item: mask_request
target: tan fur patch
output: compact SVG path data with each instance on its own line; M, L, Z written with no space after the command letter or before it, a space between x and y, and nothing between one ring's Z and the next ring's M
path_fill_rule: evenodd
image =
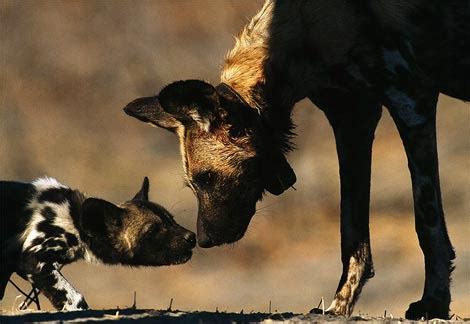
M195 129L188 133L185 139L184 148L184 154L183 158L187 168L186 173L187 178L191 179L194 174L198 172L210 170L229 177L236 177L241 163L254 156L255 152L249 138L245 137L240 139L235 140L228 138L228 129L220 129L210 133Z
M257 15L253 17L249 23L236 38L236 43L233 49L227 54L222 72L221 81L229 85L237 91L247 102L251 107L260 108L260 103L254 90L256 86L265 83L265 75L264 64L268 57L269 27L271 21L274 5L272 1L266 1L263 7Z
M352 312L355 297L361 292L363 283L360 279L364 277L365 265L363 262L359 262L353 255L349 261L349 268L346 281L339 291L337 292L333 301L327 311L337 314L345 314L349 316Z
M249 23L236 38L235 47L227 54L221 75L221 81L227 84L237 91L252 108L263 110L268 105L266 95L268 91L270 98L278 104L292 106L297 101L305 97L312 86L315 74L311 62L305 58L295 53L305 53L305 39L301 37L291 37L295 35L307 35L302 20L303 11L305 6L315 7L310 2L276 2L272 0L266 0L262 9ZM269 86L267 80L271 81Z
M125 230L120 233L119 241L121 242L121 248L125 251L131 255L134 249L137 245L141 237L142 237L152 224L154 224L156 219L153 214L144 212L131 203L124 203L119 207L124 208L128 211L127 215L132 215L123 219L123 227Z

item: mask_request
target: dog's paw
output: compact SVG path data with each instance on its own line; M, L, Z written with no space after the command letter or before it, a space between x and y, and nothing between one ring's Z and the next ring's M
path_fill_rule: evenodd
M437 318L446 320L449 319L449 307L448 303L430 300L421 300L410 304L410 305L405 314L405 318L410 320L429 319Z

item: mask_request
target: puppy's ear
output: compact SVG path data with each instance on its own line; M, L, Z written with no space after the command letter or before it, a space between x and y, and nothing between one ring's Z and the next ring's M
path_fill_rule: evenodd
M129 103L124 109L125 113L142 121L168 130L173 132L177 131L175 130L183 125L172 116L164 110L160 104L158 97L154 96L155 97L145 97L136 99Z
M101 199L93 198L88 198L83 202L80 223L81 221L81 226L85 233L91 236L97 237L105 235L122 226L122 214L124 210L109 202Z
M132 201L139 200L148 201L149 182L149 181L148 177L145 177L141 188L139 192L133 197Z
M280 153L278 157L277 155L273 160L266 162L271 164L266 168L266 172L264 177L265 183L265 189L272 194L279 195L292 186L296 181L296 175L284 156Z
M213 86L203 81L197 80L184 80L175 82L167 86L160 92L159 97L160 103L166 112L168 113L187 127L197 125L201 130L209 131L211 125L217 117L220 109L219 95Z

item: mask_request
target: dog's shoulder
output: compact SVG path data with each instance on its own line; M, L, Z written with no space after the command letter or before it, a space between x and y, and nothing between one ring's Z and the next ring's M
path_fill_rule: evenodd
M78 246L80 235L78 229L79 216L81 203L85 198L83 194L66 186L51 178L40 178L33 182L35 193L29 202L27 208L31 211L32 215L24 231L23 236L25 240L22 250L26 250L39 245L48 240L53 239L55 240L60 239L69 247Z
M66 186L51 178L40 178L25 187L29 188L29 195L18 203L18 207L22 210L16 215L10 215L14 218L21 218L21 221L16 220L18 225L14 233L10 237L10 246L20 246L15 251L19 256L14 266L16 271L27 273L35 270L28 265L40 262L50 262L69 263L81 257L81 245L80 234L77 228L81 204L84 197L81 193ZM9 192L9 196L15 196L15 191L10 186L4 190ZM11 197L11 202L18 197L17 192L15 197Z

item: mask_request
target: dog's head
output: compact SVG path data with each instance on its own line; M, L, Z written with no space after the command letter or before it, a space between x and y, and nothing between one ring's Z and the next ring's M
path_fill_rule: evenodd
M163 89L158 96L135 99L124 108L127 114L147 123L172 131L178 135L187 183L197 196L199 205L197 226L198 242L201 247L210 247L239 240L243 236L254 213L256 204L265 190L278 195L295 183L295 175L278 147L273 147L267 128L257 110L250 108L230 87L223 85L216 88L207 83L197 80L188 80L173 83Z
M83 204L80 221L82 230L85 234L86 242L93 253L107 263L118 263L134 265L149 265L154 266L176 264L187 262L191 258L192 250L196 243L195 234L177 224L170 213L165 208L148 200L149 181L146 177L140 190L132 199L118 206L104 200L93 198L86 199Z

